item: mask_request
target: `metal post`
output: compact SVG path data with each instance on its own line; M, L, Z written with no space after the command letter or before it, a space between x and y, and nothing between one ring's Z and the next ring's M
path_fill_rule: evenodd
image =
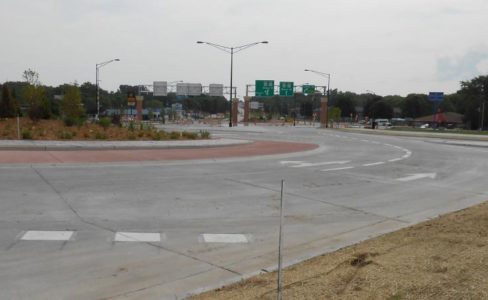
M19 141L21 139L20 130L20 116L18 113L17 118L17 129L18 137Z
M230 103L229 120L229 127L232 127L232 119L233 101L233 58L234 48L232 47L229 49L231 50L230 55L231 53L231 59L230 78Z
M96 65L96 103L97 109L96 118L94 119L98 120L99 116L99 111L100 107L99 102L99 68L97 63Z
M277 298L278 300L282 300L282 256L283 234L283 226L284 218L283 209L284 207L283 202L284 180L281 181L280 214L280 218L279 237L278 258L278 285Z
M483 131L484 127L484 118L485 104L485 100L483 99L481 111L481 118L480 131Z
M328 78L327 91L327 107L329 102L330 104L330 74L328 74ZM326 128L328 128L328 111L325 117L326 119Z

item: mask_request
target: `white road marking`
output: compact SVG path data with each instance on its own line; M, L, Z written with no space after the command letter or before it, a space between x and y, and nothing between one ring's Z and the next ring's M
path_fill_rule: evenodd
M151 233L129 232L117 232L115 236L114 241L119 242L160 242L161 240L161 234L159 233Z
M21 240L36 241L69 241L74 233L74 231L27 231L21 238Z
M247 243L249 242L247 237L243 234L210 234L206 233L208 234L202 234L203 242L208 243Z
M332 171L338 171L343 170L352 169L355 167L350 166L352 167L333 168L331 169L327 169L319 170L323 172Z
M366 167L371 166L375 166L385 164L385 162L377 162L373 163L364 164L362 165Z
M394 162L399 161L404 159L402 158L394 158L396 159L391 159L387 161L389 162Z
M409 176L396 179L399 181L406 182L421 179L426 178L435 179L437 175L436 173L418 173L416 174L412 174Z
M283 165L290 164L300 164L305 162L303 161L281 161L279 162Z
M311 163L303 162L299 164L291 166L293 168L311 167L315 166L319 166L335 164L346 164L350 162L351 161L331 161L327 162L323 162Z

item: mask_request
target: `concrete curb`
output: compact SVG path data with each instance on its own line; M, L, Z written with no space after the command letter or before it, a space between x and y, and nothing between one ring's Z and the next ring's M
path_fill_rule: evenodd
M364 134L369 134L391 136L403 136L410 137L431 138L453 140L480 141L488 141L488 136L482 135L455 134L448 133L422 132L395 131L393 130L383 130L379 129L377 130L367 129L345 128L340 128L336 129L331 129L334 130L346 132L350 132Z
M152 149L179 149L202 148L223 147L228 146L250 144L255 141L223 138L221 139L199 140L169 141L36 141L14 140L0 140L0 150L40 151L73 150L109 150Z

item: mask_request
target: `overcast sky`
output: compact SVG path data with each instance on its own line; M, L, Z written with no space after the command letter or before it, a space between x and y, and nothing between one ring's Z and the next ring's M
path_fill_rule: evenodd
M154 81L182 81L205 84L220 83L228 86L230 78L230 55L209 46L196 44L197 39L229 46L237 46L267 39L268 45L261 44L234 55L234 83L238 88L238 96L245 95L245 84L254 84L255 79L268 79L278 81L293 81L296 85L306 83L324 85L327 79L302 70L308 68L331 74L331 88L359 93L371 91L381 95L420 93L432 91L455 92L459 87L459 82L488 73L488 0L242 0L0 0L0 82L21 80L23 71L29 68L39 72L42 84L53 85L74 82L95 82L95 64L114 58L120 58L121 62L115 62L100 69L101 88L115 91L120 84L150 84Z

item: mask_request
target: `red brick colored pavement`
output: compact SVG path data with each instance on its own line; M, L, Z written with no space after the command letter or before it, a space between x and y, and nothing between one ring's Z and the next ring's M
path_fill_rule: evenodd
M255 141L254 143L239 145L212 147L201 147L181 149L141 149L119 150L14 150L0 150L0 164L52 164L75 163L118 162L151 161L184 160L203 159L213 159L235 157L241 157L267 155L289 153L304 151L315 149L319 145L312 144L269 141Z

